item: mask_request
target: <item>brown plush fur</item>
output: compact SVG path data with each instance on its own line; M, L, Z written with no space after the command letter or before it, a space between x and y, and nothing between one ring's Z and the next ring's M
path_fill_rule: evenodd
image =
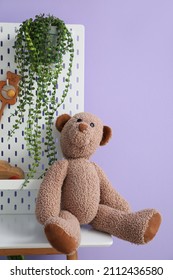
M63 154L65 159L54 163L47 172L45 177L41 185L36 204L36 214L38 221L44 225L47 238L53 247L63 253L68 254L76 250L80 243L80 224L91 224L95 229L109 233L120 238L136 244L144 244L150 241L154 237L158 230L161 222L161 215L154 209L147 209L136 212L132 212L127 201L114 189L106 176L99 166L89 161L89 157L94 153L99 146L107 143L112 135L110 128L103 125L102 121L94 115L87 113L79 113L72 117L66 114L59 117L56 122L56 127L61 133L60 141Z

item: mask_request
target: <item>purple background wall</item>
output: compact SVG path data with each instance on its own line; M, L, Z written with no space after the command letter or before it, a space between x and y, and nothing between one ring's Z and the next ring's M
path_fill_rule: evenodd
M68 23L74 23L84 24L86 33L85 66L85 110L96 114L102 118L106 124L111 126L113 130L113 137L109 145L99 149L93 158L106 172L112 183L129 202L134 210L150 207L157 208L162 212L163 222L157 237L150 243L144 246L137 246L114 238L114 245L108 248L80 249L79 254L80 259L173 259L173 15L173 1L149 0L142 1L134 0L104 0L55 0L31 0L27 1L19 0L11 1L1 0L0 22L20 22L39 13L53 14ZM52 257L40 256L37 258L54 258ZM54 256L59 260L60 256Z

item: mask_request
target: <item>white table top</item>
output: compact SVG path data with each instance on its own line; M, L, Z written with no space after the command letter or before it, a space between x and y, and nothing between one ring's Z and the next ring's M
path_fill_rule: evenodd
M43 230L43 226L38 223L34 214L5 214L0 216L0 249L33 248L51 248L51 246L47 240ZM90 226L81 226L81 242L80 247L89 247L110 246L113 242L112 237L108 234L93 230Z

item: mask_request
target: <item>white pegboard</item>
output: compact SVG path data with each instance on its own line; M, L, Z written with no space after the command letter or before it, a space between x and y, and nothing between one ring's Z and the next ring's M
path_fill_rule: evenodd
M1 180L0 183L0 214L34 214L35 212L35 208L36 198L38 193L39 187L42 181L41 179L37 180L33 179L34 180L30 180L28 184L25 188L21 188L24 181L25 180Z
M74 57L72 72L70 83L70 88L64 104L59 107L55 115L55 120L58 115L63 113L67 113L71 115L80 112L84 110L84 27L81 25L66 25L72 34L75 52ZM0 122L0 160L7 160L11 164L21 167L27 173L31 163L30 158L26 149L26 144L24 138L24 128L25 118L24 116L23 123L20 128L13 137L13 138L7 141L9 132L14 124L14 119L9 117L14 110L17 103L14 105L9 105L5 108L4 113ZM0 23L0 80L5 80L7 71L18 73L18 71L14 62L14 51L13 47L14 43L16 30L19 28L20 23ZM42 171L48 166L48 161L44 151L45 131L44 119L43 117L42 128L42 156L41 163L37 171L42 173ZM66 62L67 56L64 64L64 68L59 78L57 90L57 103L61 96L64 86L66 70ZM58 140L58 133L54 127L54 136L57 144L58 156L60 159L61 155ZM1 108L1 101L0 106Z

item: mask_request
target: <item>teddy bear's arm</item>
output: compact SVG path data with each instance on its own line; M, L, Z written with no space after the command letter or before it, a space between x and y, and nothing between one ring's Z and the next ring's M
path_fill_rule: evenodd
M61 191L62 185L67 173L68 164L68 160L59 160L61 161L56 161L48 170L46 173L42 183L41 184L37 198L36 205L36 215L37 219L41 224L45 224L50 218L59 216L60 209Z
M131 211L130 207L127 201L113 188L107 177L103 171L99 166L94 163L97 173L99 177L100 183L100 204L103 204L111 207L115 209L128 212Z

